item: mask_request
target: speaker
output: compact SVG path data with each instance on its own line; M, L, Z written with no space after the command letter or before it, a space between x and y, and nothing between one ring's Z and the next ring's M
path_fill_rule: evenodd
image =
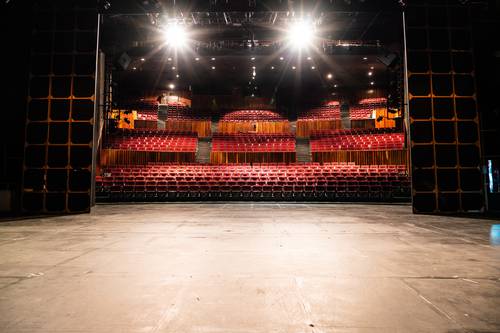
M126 53L122 53L118 59L118 64L125 70L127 69L131 61L131 60L130 56Z
M395 53L389 53L389 54L382 56L378 56L377 59L386 66L388 67L395 63L395 62L397 58L397 54Z

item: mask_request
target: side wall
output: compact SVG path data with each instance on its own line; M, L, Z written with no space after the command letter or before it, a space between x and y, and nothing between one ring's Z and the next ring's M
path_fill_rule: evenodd
M406 29L407 33L410 128L411 132L413 207L415 213L439 213L478 212L484 210L484 198L481 168L481 150L479 130L479 114L476 91L476 75L473 48L471 6L465 6L435 2L412 1L406 11Z
M22 194L22 210L23 214L48 213L69 213L88 212L90 208L93 131L96 49L97 35L97 15L95 4L90 1L49 1L33 5L33 23L26 117Z

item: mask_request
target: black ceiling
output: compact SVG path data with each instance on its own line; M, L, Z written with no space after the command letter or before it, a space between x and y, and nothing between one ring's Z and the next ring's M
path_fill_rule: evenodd
M181 12L239 12L275 11L373 11L397 9L401 2L398 0L317 0L313 1L309 0L100 0L100 8L102 12L121 13L145 13L164 12L168 10L173 10Z
M300 12L278 11L280 1L274 1L274 7L259 1L254 9L265 10L247 12L235 10L236 2L228 1L216 1L218 7L202 7L211 11L203 12L200 6L188 6L177 1L175 7L169 7L166 2L144 15L143 0L129 2L128 11L111 2L111 8L103 14L101 47L115 66L114 78L121 86L120 91L154 91L165 89L172 81L178 87L195 87L198 91L201 87L226 90L232 87L247 88L271 91L278 86L299 84L304 89L323 89L334 91L343 87L380 88L386 85L388 68L376 58L392 52L399 53L401 36L401 13L394 1L352 1L350 6L344 1L319 1ZM300 56L296 51L285 48L282 41L287 21L291 15L300 15L308 13L318 22L317 43L308 51L303 51ZM177 18L182 17L189 26L193 42L189 50L177 53L163 47L158 22L166 13L172 18L173 12ZM131 58L131 62L125 69L117 64L117 59L124 54ZM250 37L259 45L250 49L243 46ZM252 80L252 66L256 66L256 78ZM200 10L195 12L183 11L182 7ZM224 12L222 2L229 4ZM205 5L212 1L197 1ZM332 73L332 79L327 78L328 73ZM373 76L368 76L369 71L373 71ZM385 3L377 7L375 3ZM248 1L237 1L241 4Z

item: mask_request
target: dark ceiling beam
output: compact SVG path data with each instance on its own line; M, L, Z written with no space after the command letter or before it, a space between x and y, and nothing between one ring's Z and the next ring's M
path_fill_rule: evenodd
M363 39L366 34L374 24L380 15L381 13L381 11L380 11L376 13L375 13L372 18L368 25L366 27L360 35L358 39L360 40L364 40Z
M391 10L400 8L399 0L318 0L314 1L308 0L297 0L293 1L283 0L160 0L106 0L110 4L105 11L101 5L101 11L106 12L127 14L142 13L160 13L165 11L200 12L229 12L233 11L237 12L260 11L270 12L279 11L301 11L314 12L315 10L331 12L334 11L370 11Z

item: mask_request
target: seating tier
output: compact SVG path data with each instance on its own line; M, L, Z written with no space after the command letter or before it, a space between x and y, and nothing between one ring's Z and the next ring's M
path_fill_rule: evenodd
M160 130L121 130L109 137L104 147L108 149L144 151L178 152L196 152L197 146L197 134L190 132L180 132Z
M120 166L104 169L102 175L97 180L97 188L98 194L112 200L128 200L147 199L156 200L213 198L211 199L249 199L256 200L263 199L322 200L387 200L408 192L409 184L408 174L404 165L388 165L372 166L341 163L307 163L303 164L231 164L227 165L175 164L152 164L140 166Z

